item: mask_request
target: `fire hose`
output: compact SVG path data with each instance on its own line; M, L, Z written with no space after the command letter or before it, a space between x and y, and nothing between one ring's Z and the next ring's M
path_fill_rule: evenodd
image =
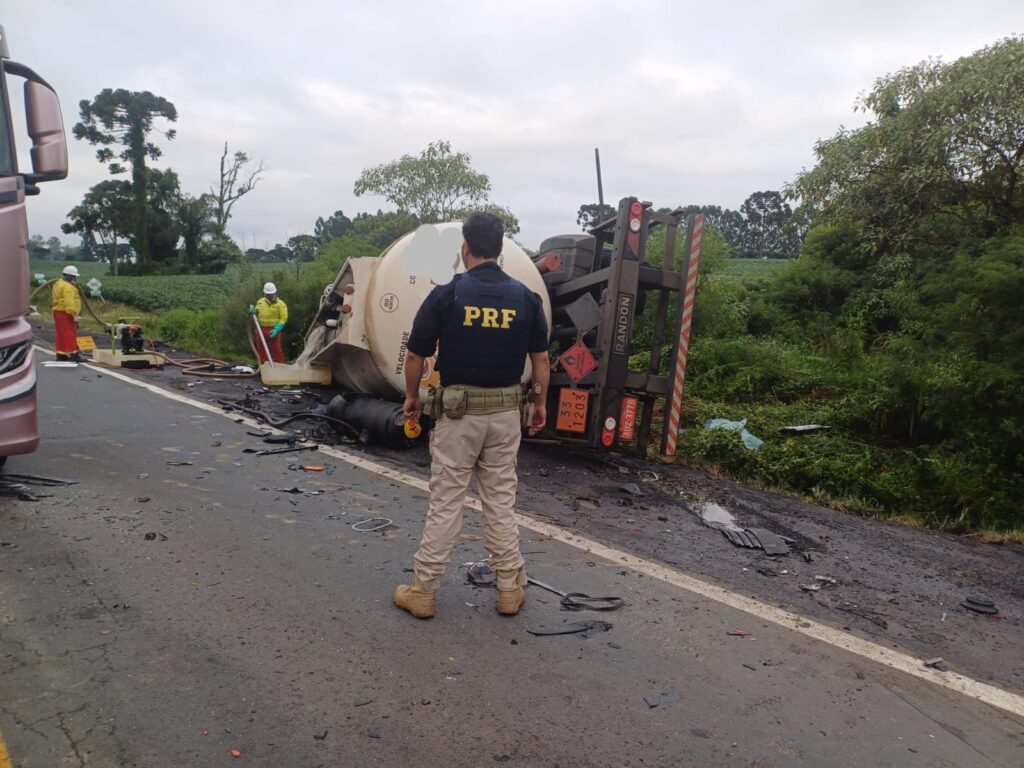
M204 377L233 378L248 378L256 376L257 372L247 373L220 372L213 369L218 368L230 368L230 363L214 358L200 358L184 361L178 361L155 349L153 343L149 341L150 350L146 353L160 358L168 364L181 368L183 374ZM102 319L95 312L81 286L74 283L90 316L110 333L113 324ZM54 278L40 285L30 293L29 301L31 302L39 292L55 283L59 278ZM249 345L254 354L258 358L252 338L252 330L247 326Z

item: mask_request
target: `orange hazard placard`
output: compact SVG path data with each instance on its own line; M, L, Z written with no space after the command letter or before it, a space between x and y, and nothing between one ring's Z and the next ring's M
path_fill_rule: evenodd
M589 392L586 390L565 388L561 388L559 392L559 406L557 415L556 428L558 430L579 433L584 433L586 429L586 420L588 408Z
M597 362L588 348L582 341L578 341L557 358L573 383L577 383L597 367Z

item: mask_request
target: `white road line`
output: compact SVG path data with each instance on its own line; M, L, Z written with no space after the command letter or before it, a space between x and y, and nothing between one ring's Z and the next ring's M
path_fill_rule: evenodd
M519 526L700 596L893 669L965 695L1020 717L1024 717L1024 697L952 671L941 671L923 666L922 660L871 641L863 639L689 575L677 569L668 567L542 521L520 511L517 515ZM321 446L320 452L377 475L423 491L428 491L428 481L337 448ZM240 416L224 412L221 408L167 390L102 366L82 364L88 368L147 390L159 396L237 421ZM242 424L268 430L267 424L242 416ZM466 506L480 512L482 506L478 499L467 496ZM37 346L41 352L54 353Z

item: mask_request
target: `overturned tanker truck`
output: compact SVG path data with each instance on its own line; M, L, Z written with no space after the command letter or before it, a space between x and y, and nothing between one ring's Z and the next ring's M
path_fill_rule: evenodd
M546 428L534 439L633 454L647 453L656 402L664 398L664 422L660 451L667 456L675 453L703 219L700 215L687 216L682 267L647 265L645 255L648 234L656 227L665 227L665 254L674 254L681 211L661 214L634 197L619 202L617 215L585 233L548 238L533 258L507 237L499 263L504 270L541 296L552 336L553 359ZM415 313L434 285L445 284L463 268L459 254L462 239L460 223L424 225L395 242L378 257L349 258L334 283L326 288L294 368L312 374L303 380L328 382L342 392L328 405L329 416L361 429L365 438L394 445L415 442L419 435L405 430L400 403L403 398L406 346ZM639 371L630 367L635 317L649 306L653 330L649 362ZM440 385L435 357L427 360L422 390ZM524 387L532 377L528 360L523 375ZM668 375L661 374L663 359L668 365Z

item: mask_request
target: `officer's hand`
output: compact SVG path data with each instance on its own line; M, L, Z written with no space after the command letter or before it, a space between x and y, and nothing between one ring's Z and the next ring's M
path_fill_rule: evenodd
M255 306L251 304L247 309L247 313L250 315L254 315L256 314L256 310Z
M270 338L274 338L279 333L279 329L275 327L271 331L269 335Z
M533 409L533 413L529 430L529 435L533 436L539 432L546 424L546 404L534 404Z
M422 414L422 400L418 397L407 397L404 402L403 411L406 419L418 422Z

